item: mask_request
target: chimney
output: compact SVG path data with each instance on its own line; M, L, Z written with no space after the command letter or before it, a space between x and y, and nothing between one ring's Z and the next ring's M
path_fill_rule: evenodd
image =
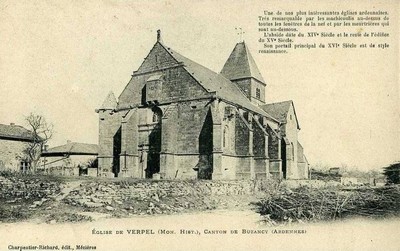
M71 142L71 140L67 140L67 144L70 144Z
M10 126L15 126L15 123L10 123Z
M49 145L45 144L47 145L44 145L44 150L43 148L44 152L45 152L49 151L48 150Z
M157 31L157 42L162 42L161 35L161 31L159 28Z

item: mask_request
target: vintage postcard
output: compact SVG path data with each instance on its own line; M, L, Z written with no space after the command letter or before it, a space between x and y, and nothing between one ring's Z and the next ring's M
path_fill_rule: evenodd
M400 226L399 1L308 1L248 0L94 1L5 1L0 1L0 251L50 250L400 250L397 230Z

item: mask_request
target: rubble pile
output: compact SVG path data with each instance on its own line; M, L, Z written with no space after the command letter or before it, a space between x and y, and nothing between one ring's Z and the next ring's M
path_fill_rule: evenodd
M114 182L102 183L94 182L82 183L81 186L72 191L64 200L65 203L74 206L81 206L90 211L106 212L121 216L126 215L165 214L169 214L193 210L206 210L218 208L229 205L235 204L239 205L241 197L247 196L254 193L255 189L254 183L247 181L224 182L210 181L138 181L131 183L120 181L122 182Z
M58 182L52 181L43 181L39 179L24 179L20 177L6 177L0 176L0 199L11 200L18 200L22 199L26 200L45 199L54 195L58 194L60 191L60 186Z
M13 175L1 176L0 174L0 222L11 222L28 219L36 212L41 212L45 209L50 208L54 197L58 195L61 190L60 183L57 181L53 181L39 178L35 176L25 175L19 175L11 176Z

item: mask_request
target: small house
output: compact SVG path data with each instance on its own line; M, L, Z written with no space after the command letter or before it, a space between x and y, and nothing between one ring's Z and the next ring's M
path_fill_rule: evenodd
M46 149L42 152L41 159L41 168L44 172L49 174L60 175L75 176L82 175L97 176L97 165L98 145L92 144L83 143L67 141L67 144L66 144L48 149Z
M30 162L24 152L27 148L34 140L34 136L32 132L22 126L11 123L8 125L4 124L0 124L0 170L22 171L23 172L30 170Z

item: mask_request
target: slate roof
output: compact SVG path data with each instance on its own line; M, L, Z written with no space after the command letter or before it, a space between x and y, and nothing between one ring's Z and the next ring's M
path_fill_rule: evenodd
M247 46L244 41L243 42L237 43L221 71L222 75L231 80L247 78L254 78L263 83L265 82Z
M32 141L34 137L33 133L25 128L21 126L17 125L10 125L0 124L0 137L5 138L13 139L17 140Z
M107 96L103 103L99 109L104 110L112 110L116 108L117 106L117 102L114 93L111 91L110 91Z
M287 121L287 115L289 111L291 105L293 105L294 112L298 128L299 130L300 128L297 117L294 107L293 100L288 100L290 101L284 101L275 103L265 104L260 107L275 118L282 123L286 123Z
M97 144L92 144L73 142L72 142L67 143L67 144L51 148L46 151L42 153L42 156L62 156L67 154L70 155L98 155L98 153L99 149Z
M179 53L171 49L160 43L170 54L176 61L184 63L184 68L191 74L193 78L209 92L216 92L216 95L225 100L239 105L247 109L267 117L273 120L278 122L275 118L265 111L258 106L253 104L235 84L221 74L215 72L187 58L183 56Z
M275 103L266 104L261 106L262 108L263 109L269 113L281 122L286 124L287 114L290 108L292 101L290 100L291 101L286 101Z

